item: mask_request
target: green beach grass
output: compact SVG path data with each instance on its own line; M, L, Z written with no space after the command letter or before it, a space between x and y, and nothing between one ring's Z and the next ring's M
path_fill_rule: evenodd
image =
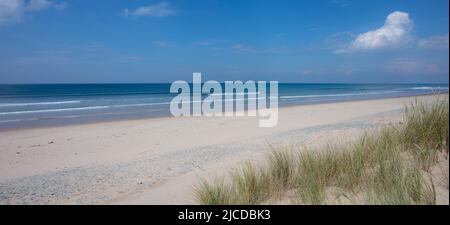
M448 126L449 122L448 99L436 99L433 103L427 104L416 102L405 107L404 118L403 122L394 126L386 126L375 132L366 133L356 141L343 145L328 144L321 148L307 149L303 147L291 150L274 150L268 157L268 163L262 167L249 163L225 178L219 178L212 182L203 181L194 189L199 204L270 204L274 202L287 203L283 200L289 195L289 204L393 204L397 205L412 204L436 204L436 184L441 183L448 189L448 166L442 169L442 176L438 178L432 176L431 171L437 164L440 156L448 160L449 140Z

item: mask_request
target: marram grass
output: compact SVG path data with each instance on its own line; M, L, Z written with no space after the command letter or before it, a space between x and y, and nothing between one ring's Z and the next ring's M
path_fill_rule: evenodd
M222 178L211 182L204 181L196 187L195 192L199 204L221 205L226 204L264 204L285 192L293 191L296 197L295 204L327 204L329 196L327 189L333 188L341 190L345 196L360 196L356 204L436 204L436 191L432 177L428 174L431 167L437 163L438 153L445 153L448 158L449 140L448 126L449 122L448 99L439 99L430 104L416 102L406 107L403 124L386 127L377 132L367 133L352 143L344 145L335 145L329 144L320 149L300 149L289 151L274 151L268 157L268 165L258 166L248 163L239 170L231 174L231 178L225 182ZM448 188L448 167L443 174L442 180Z

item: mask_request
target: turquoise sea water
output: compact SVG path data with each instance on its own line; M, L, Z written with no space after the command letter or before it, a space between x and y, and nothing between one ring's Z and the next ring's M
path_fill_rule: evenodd
M170 102L175 95L169 92L170 84L54 84L50 85L0 85L0 130L20 128L84 123L110 120L133 119L170 115L169 108ZM279 84L279 106L310 104L329 102L411 96L435 93L448 93L448 84Z

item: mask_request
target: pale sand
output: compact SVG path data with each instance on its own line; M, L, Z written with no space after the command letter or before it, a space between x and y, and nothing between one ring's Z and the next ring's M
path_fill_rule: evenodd
M278 125L273 128L258 128L258 117L203 117L161 118L99 123L83 125L8 131L0 133L0 204L195 204L193 186L199 182L199 178L211 179L240 166L245 161L263 162L264 155L271 151L269 144L277 147L288 147L302 144L307 145L335 139L347 140L357 137L362 130L374 128L384 124L401 122L404 105L414 102L415 97L399 98L311 105L280 108ZM416 97L421 101L430 101L434 96Z

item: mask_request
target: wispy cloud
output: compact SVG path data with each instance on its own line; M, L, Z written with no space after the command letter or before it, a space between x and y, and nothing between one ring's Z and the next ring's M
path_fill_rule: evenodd
M312 69L303 69L305 70L301 70L300 73L300 74L305 75L312 75L318 72Z
M250 47L245 46L241 44L235 44L231 47L233 52L238 53L249 53L256 52L256 50Z
M230 44L230 42L225 40L202 40L198 41L192 43L193 46L199 47L203 47L207 48L212 51L218 52L219 51L231 53L236 54L276 54L291 53L295 51L289 48L281 47L256 48L240 43Z
M49 8L53 5L53 3L47 0L31 0L27 6L26 5L26 10L31 11L40 11L45 10Z
M14 23L21 22L26 14L29 13L43 11L51 9L63 10L68 7L66 2L60 2L58 3L54 1L48 0L32 0L28 1L20 0L0 0L0 24L9 24Z
M330 0L329 2L330 4L335 5L339 7L348 7L352 5L352 3L348 0Z
M417 59L397 58L387 63L384 67L385 71L394 74L401 74L406 75L410 74L413 75L417 74L421 75L428 74L436 74L442 72L443 70L442 66L437 63L425 62L427 61Z
M352 41L355 37L354 33L348 32L339 32L331 35L320 41L315 42L311 43L308 47L309 49L326 50L330 50L343 49L348 47L348 43Z
M340 76L343 75L352 75L356 74L361 71L360 64L359 66L351 65L338 65L340 66L322 67L318 66L308 67L301 70L299 72L300 75L306 75L304 76L310 75L314 75L314 76L318 75L335 74Z
M123 64L139 62L147 59L138 55L112 51L108 47L101 43L86 43L84 44L80 44L56 46L52 46L48 48L34 50L27 54L23 55L19 54L17 55L0 58L0 64L18 66L50 66L73 65L87 64L96 65L116 64L119 63Z
M342 66L338 68L337 67L336 72L337 74L350 75L352 75L358 72L358 68L356 68L352 66Z
M419 40L418 46L422 48L429 49L449 49L449 35L448 33L445 35L437 35L433 36L423 39Z
M0 3L0 24L10 23L17 22L21 21L24 11L24 4L22 0L1 0Z
M202 41L197 41L193 43L193 45L198 46L212 46L217 45L219 41L209 40L200 40Z
M129 17L127 16L140 17L165 17L175 15L176 11L169 3L165 2L163 2L156 4L152 5L142 6L135 9L131 9L125 8L123 11L123 15Z
M283 54L290 53L294 52L294 50L287 48L280 47L262 48L254 48L246 46L242 44L235 44L231 47L231 51L232 53L245 54Z
M413 29L413 22L410 18L408 13L397 11L388 15L386 19L385 24L381 27L375 30L369 31L365 33L358 35L356 38L348 47L335 50L334 53L348 53L360 51L368 51L381 49L392 48L398 47L406 44L410 39L410 34Z
M124 54L126 55L117 55L107 58L100 62L102 64L114 64L119 63L123 64L139 62L145 60L145 58L141 56L132 55L128 55Z
M163 41L153 41L152 44L153 46L161 48L169 47L170 46L169 42Z
M193 42L192 45L194 47L209 49L210 51L217 52L223 52L230 49L227 46L226 48L227 42L229 46L229 44L227 40L219 39L208 39L206 40L201 40Z
M60 2L62 3L57 3L53 4L53 8L57 10L63 10L67 8L68 7L68 3L66 2Z

